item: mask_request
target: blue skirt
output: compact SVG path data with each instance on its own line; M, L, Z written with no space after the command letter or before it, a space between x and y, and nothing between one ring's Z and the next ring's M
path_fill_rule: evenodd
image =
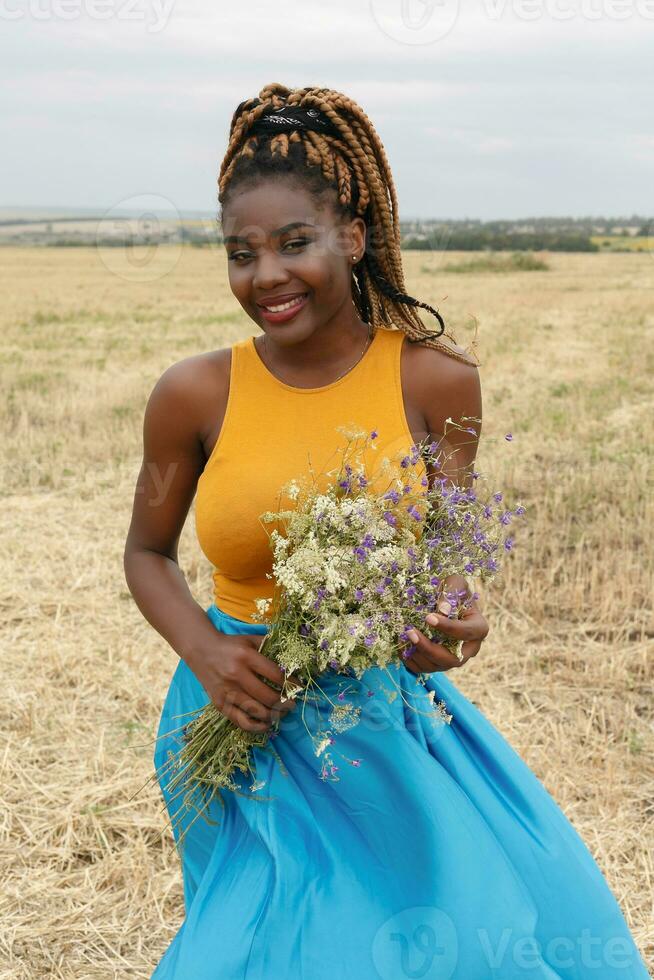
M152 975L153 980L481 980L614 980L647 980L648 974L615 898L584 842L533 772L480 711L460 693L444 671L429 674L424 687L400 660L386 670L371 668L360 679L328 670L319 680L322 691L282 718L277 735L263 749L255 749L256 781L239 773L239 792L223 791L208 810L212 823L186 815L178 826L190 828L180 848L186 918ZM183 716L210 701L193 672L180 659L163 706L154 761L159 773L181 737L171 733L189 720ZM226 634L266 633L267 625L242 622L212 605L206 611L216 629ZM174 826L182 812L162 772L158 780ZM426 692L445 704L451 721L440 720ZM352 713L358 714L358 724L347 728Z

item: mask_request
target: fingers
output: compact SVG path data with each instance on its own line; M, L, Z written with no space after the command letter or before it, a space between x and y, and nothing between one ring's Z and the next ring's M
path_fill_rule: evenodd
M461 659L444 646L429 639L419 630L413 629L406 633L413 647L408 658L403 658L405 664L413 673L442 671L461 666L481 649L481 640L465 641L460 648ZM413 635L417 636L417 640L413 641Z
M414 647L409 658L404 661L407 666L411 664L417 667L418 671L427 672L450 669L461 665L462 661L458 659L456 655L441 645L430 640L418 630L411 630L408 635ZM414 633L418 638L415 644L410 636Z
M278 665L264 654L259 652L259 648L265 637L244 637L243 638L246 644L246 648L251 655L248 659L248 661L256 671L281 688L284 683L285 675Z
M251 717L240 707L235 704L229 704L226 702L219 710L231 721L244 730L251 732L262 732L266 731L271 727L268 723L256 720Z
M236 645L222 671L221 695L214 701L221 712L241 727L249 731L261 731L269 728L297 706L294 697L282 701L280 695L285 676L279 667L258 651L250 641ZM279 683L279 690L268 685L262 678L270 679L271 684ZM260 671L261 677L255 671Z
M425 621L429 626L434 626L443 634L461 641L481 641L487 636L489 629L486 618L474 607L463 612L460 618L449 619L448 617L431 613L426 616Z
M263 705L257 700L236 689L229 692L217 706L222 714L246 730L256 732L267 731L286 714L288 710L285 706L269 708Z
M242 687L244 694L249 695L253 699L269 709L276 709L281 708L285 710L290 709L296 704L294 697L282 702L280 696L281 692L268 686L264 681L260 679L254 671L246 669L242 681Z
M286 681L296 685L303 686L301 682L297 676L293 674L287 674L275 663L264 654L259 652L259 648L264 638L261 638L258 646L254 647L254 655L248 660L256 674L264 676L279 688L281 689Z

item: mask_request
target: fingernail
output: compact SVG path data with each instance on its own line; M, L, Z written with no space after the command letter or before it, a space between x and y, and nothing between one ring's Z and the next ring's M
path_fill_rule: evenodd
M426 622L431 625L437 625L440 621L439 617L435 613L431 613L426 616Z
M437 608L444 616L449 616L452 608L450 603L444 600L440 602Z
M412 643L416 643L420 640L419 639L418 633L414 630L409 630L407 633L408 638L410 639Z

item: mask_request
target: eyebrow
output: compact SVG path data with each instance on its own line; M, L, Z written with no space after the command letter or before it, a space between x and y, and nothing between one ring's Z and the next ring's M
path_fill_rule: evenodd
M314 228L315 226L309 222L301 221L294 221L272 232L273 236L279 236L286 232L295 228L304 227ZM225 245L229 243L247 243L247 238L231 235L225 237L223 241Z

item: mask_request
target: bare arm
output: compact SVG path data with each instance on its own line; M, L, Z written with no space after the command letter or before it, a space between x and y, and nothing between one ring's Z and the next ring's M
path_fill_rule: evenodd
M443 461L435 475L446 478L460 487L469 488L473 486L472 471L478 448L482 422L482 408L481 387L478 369L474 364L465 364L439 352L433 360L431 380L428 376L422 378L424 412L431 438L437 443Z
M209 635L213 628L202 608L192 597L186 579L178 565L178 543L204 464L204 454L197 433L197 400L191 396L194 367L190 361L182 361L168 369L155 385L146 406L143 428L143 458L135 489L132 516L124 551L124 567L127 584L143 616L183 659L191 665L198 636Z
M280 703L278 693L261 678L266 678L281 689L285 678L279 667L259 651L262 635L225 635L216 630L203 609L194 599L178 563L178 543L205 461L200 437L203 394L207 386L199 358L189 358L170 367L156 383L146 406L143 430L143 459L135 490L132 516L124 551L124 567L127 584L142 614L187 664L221 712L246 731L261 731L270 726L275 718L296 706L293 699Z
M482 416L481 388L477 365L463 363L440 352L430 352L428 356L422 358L414 379L431 441L436 442L440 455L436 466L428 465L429 481L444 477L451 483L464 488L473 486L472 470L478 447ZM408 669L415 673L447 670L459 666L477 654L489 630L488 624L475 599L458 619L451 620L447 618L449 603L445 606L445 616L435 619L430 612L425 621L453 639L462 640L462 662L440 644L431 641L419 628L415 628L416 646L410 661L405 662ZM446 579L446 589L466 589L468 599L470 592L468 584L462 576L454 575Z

